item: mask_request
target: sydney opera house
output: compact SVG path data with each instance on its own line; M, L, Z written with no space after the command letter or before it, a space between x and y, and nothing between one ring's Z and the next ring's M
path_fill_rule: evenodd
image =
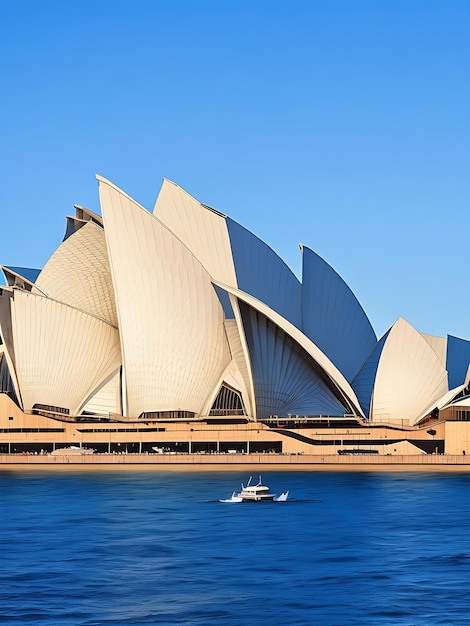
M302 272L301 281L269 246L228 216L201 203L171 181L164 180L152 213L110 182L98 176L101 216L77 205L74 216L67 217L64 239L42 269L2 266L6 284L0 289L0 454L52 453L65 447L91 448L98 453L271 454L314 454L331 455L366 452L382 455L470 452L470 342L453 336L439 337L422 334L401 318L379 339L359 301L335 270L311 249L301 244Z

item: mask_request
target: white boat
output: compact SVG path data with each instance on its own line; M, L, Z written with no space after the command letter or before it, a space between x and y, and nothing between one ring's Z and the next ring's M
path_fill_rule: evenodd
M231 496L225 500L219 500L219 502L286 502L289 495L289 491L286 491L276 498L275 494L271 492L267 486L262 484L261 477L260 475L257 485L250 484L253 478L251 475L250 478L245 486L242 482L242 489L238 494L235 490Z
M275 494L271 493L269 487L262 484L261 475L257 484L252 486L252 478L251 475L246 486L242 484L240 493L233 492L231 498L220 500L220 502L227 503L253 502L266 501L284 502L287 501L289 491L282 493L279 497L275 498Z
M257 485L251 485L252 477L250 476L249 480L246 486L242 485L242 489L238 496L244 501L274 501L275 494L271 494L269 487L262 484L262 480L260 475Z

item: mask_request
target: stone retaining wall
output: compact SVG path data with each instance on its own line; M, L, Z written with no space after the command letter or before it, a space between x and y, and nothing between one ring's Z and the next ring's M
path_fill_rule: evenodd
M329 470L352 471L360 470L381 471L439 471L443 470L470 471L470 456L460 455L396 455L388 456L368 455L354 456L278 454L164 454L149 455L145 454L95 454L93 455L69 455L44 456L38 455L0 455L0 470L15 469L51 469L55 468L122 469L172 470L179 469L186 471L197 470L239 470L252 468L257 471L276 470Z

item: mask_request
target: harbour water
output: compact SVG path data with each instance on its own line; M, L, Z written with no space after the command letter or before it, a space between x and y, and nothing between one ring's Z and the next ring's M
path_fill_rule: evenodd
M277 493L290 489L288 502L223 504L218 499L228 497L248 478L247 473L219 473L107 472L53 473L0 472L1 523L0 620L2 624L32 624L36 626L207 625L399 625L470 624L470 474L269 472L262 479Z

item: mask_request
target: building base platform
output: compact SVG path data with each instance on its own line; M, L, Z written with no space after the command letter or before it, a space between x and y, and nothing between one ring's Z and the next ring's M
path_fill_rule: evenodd
M347 456L296 454L224 454L220 455L188 454L103 454L63 456L59 455L0 455L0 471L22 470L41 471L76 469L84 471L105 470L184 471L188 472L201 471L251 471L255 472L276 471L372 471L418 472L447 471L470 472L470 457L465 455L404 455L382 456L373 455Z

